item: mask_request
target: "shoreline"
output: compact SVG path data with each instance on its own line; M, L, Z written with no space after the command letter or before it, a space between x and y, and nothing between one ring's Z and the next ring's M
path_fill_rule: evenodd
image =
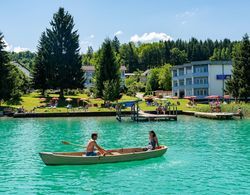
M44 118L63 117L113 117L117 116L115 111L105 111L103 112L63 112L43 113L14 113L11 115L6 116L6 117L15 118ZM232 115L232 117L230 118L225 118L205 116L196 116L198 115L196 114L201 112L177 110L177 115L193 116L194 117L211 119L216 120L227 120L239 118L239 115L231 113L228 113ZM129 117L131 115L131 111L122 111L122 115L124 115L127 117ZM143 111L150 114L156 114L156 111ZM208 113L206 114L210 115L213 113ZM249 117L244 117L245 119Z
M63 117L101 117L112 116L116 116L116 112L114 111L107 111L105 112L62 112L44 113L13 113L11 117L10 115L9 117L18 118L40 118ZM122 111L122 114L125 115L131 115L131 111ZM145 111L146 113L155 114L156 114L156 111ZM183 114L183 112L182 110L178 110L177 113L181 115Z

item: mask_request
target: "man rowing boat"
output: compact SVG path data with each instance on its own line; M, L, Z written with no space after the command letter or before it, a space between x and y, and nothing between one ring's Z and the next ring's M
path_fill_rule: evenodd
M107 154L106 153L106 151L96 143L97 137L98 139L98 134L96 133L92 133L91 136L91 138L88 143L86 152L86 156L97 156L97 152L96 154L95 149L96 147L98 151L103 155Z

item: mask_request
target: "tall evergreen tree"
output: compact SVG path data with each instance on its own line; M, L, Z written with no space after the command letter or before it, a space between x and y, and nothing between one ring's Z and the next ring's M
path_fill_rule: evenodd
M117 37L116 35L112 41L112 45L114 50L116 54L119 54L120 46L120 42L118 38Z
M9 58L8 53L4 50L6 46L4 42L4 37L2 33L0 31L0 75L1 73L0 80L0 103L2 99L3 100L5 101L10 100L19 100L22 94L25 89L25 86L28 82L25 76L15 65L11 64Z
M49 88L48 81L49 75L48 73L53 71L49 71L49 58L51 50L49 46L48 39L45 32L43 32L40 39L39 44L37 49L38 49L37 55L35 59L34 67L33 80L33 85L35 89L41 89L42 91L42 95L46 94L45 93L45 90Z
M79 53L80 49L79 44L79 36L76 29L74 31L74 21L72 16L67 12L65 12L64 8L59 8L58 12L54 14L53 19L50 23L52 28L50 29L46 29L46 38L48 42L47 46L49 51L50 51L48 57L47 55L48 63L46 63L46 69L48 72L47 77L49 86L56 89L60 89L60 96L63 97L63 89L70 89L79 88L83 86L82 80L83 78L83 73L81 70L81 57Z
M233 66L232 77L227 83L227 87L228 91L236 97L245 98L245 101L247 101L247 98L250 97L250 41L248 35L246 34L243 38L241 42L235 45L233 51Z
M112 81L114 83L119 83L119 85L115 85L115 86L120 88L120 66L117 62L115 54L114 50L113 52L112 41L109 39L105 39L105 40L100 50L100 54L98 64L96 65L95 78L95 84L96 96L99 97L103 97L104 82L108 81Z

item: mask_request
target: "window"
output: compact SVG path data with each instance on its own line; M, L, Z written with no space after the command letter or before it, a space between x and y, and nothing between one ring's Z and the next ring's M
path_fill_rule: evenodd
M197 96L207 96L208 94L208 89L206 88L196 88L198 89L194 89L194 95Z
M179 71L179 76L185 75L184 74L184 68L180 68Z
M178 82L177 81L173 81L173 85L174 87L178 87Z
M187 97L188 96L192 96L192 89L187 89L186 92Z
M192 72L192 67L186 67L186 74L191 74Z
M208 72L208 65L196 65L198 66L194 66L194 73L203 73Z
M192 78L186 78L186 85L192 85Z
M176 77L177 77L177 70L173 70L173 76Z
M204 84L208 84L208 77L195 77L194 80L194 84L200 84L200 85Z
M179 84L180 86L184 86L184 79L180 79L182 80L179 80Z

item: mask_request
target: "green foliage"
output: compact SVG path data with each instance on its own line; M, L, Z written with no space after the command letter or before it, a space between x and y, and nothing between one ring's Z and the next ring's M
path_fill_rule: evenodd
M234 97L239 98L245 98L246 102L248 97L250 97L250 41L248 35L246 34L243 38L241 42L235 45L233 49L233 66L232 77L227 83L227 88L228 92L232 94Z
M145 84L141 82L140 81L142 73L143 72L138 70L136 71L135 71L133 76L129 76L131 77L125 79L125 83L127 90L127 95L131 96L135 96L137 92L144 92L145 90Z
M165 65L159 68L157 68L151 69L150 73L148 76L146 86L146 92L148 93L159 89L166 90L171 90L172 88L172 82L171 65L169 64L165 64Z
M22 72L14 65L10 63L9 62L9 58L8 53L3 49L6 47L4 43L4 37L1 32L0 35L0 71L1 75L0 80L0 100L8 101L10 100L14 101L18 101L23 93L26 92L29 86L29 82L28 80Z
M59 8L58 12L54 14L53 19L50 23L51 25L51 29L46 29L46 32L42 34L38 47L38 56L36 60L34 78L34 83L37 83L37 80L41 77L44 82L45 79L45 86L38 86L42 88L49 87L55 89L60 88L60 96L63 97L63 89L74 89L83 87L83 80L84 82L83 73L81 70L81 57L79 53L80 50L79 45L79 36L74 28L74 21L72 16L67 12L65 12L63 8ZM41 75L45 73L45 76Z
M159 88L165 90L172 90L172 78L171 67L173 67L169 64L167 64L165 65L160 68L159 75Z
M104 82L103 95L103 99L106 101L114 101L119 99L120 97L120 81L118 80L108 80Z
M25 51L23 52L17 52L19 53L14 52L10 52L9 55L11 61L15 61L21 64L26 68L31 71L34 69L35 60L36 56L36 53L34 53L30 51Z
M146 91L147 93L159 89L159 70L160 72L159 68L153 68L155 69L151 69L150 74L148 76L146 86Z
M186 52L183 50L181 50L177 48L174 48L170 50L170 63L173 65L181 65L187 62L188 61Z
M104 83L107 81L119 84L119 88L120 90L120 67L118 63L116 58L115 53L113 50L112 43L110 39L105 39L105 40L99 52L99 57L97 65L96 63L95 80L95 93L96 97L104 97L103 88L104 90ZM118 85L113 85L117 87L118 87Z
M160 44L156 43L148 43L146 44L142 44L138 49L138 53L140 61L140 65L141 63L142 67L146 67L145 69L149 68L153 68L159 66L159 65L163 65L162 56L160 48Z
M128 72L133 72L140 68L139 65L139 59L137 49L134 44L134 43L131 42L127 44L123 44L120 48L120 53L121 63L125 65L128 69Z
M35 89L41 89L42 91L42 95L46 94L45 93L45 90L49 88L49 78L51 77L48 72L50 64L49 63L49 58L51 50L49 44L49 40L45 32L43 32L40 39L38 47L37 58L36 56L35 63L33 77L33 85Z
M118 38L117 37L116 35L112 41L112 46L114 50L115 53L118 54L119 54L120 47L120 43Z
M220 48L215 48L213 54L214 55L210 57L210 60L214 61L217 60L231 60L231 55L229 49L230 48L226 48L218 49Z
M132 42L121 44L116 36L112 41L112 46L118 63L127 67L128 72L133 72L137 70L145 70L153 68L160 67L165 64L180 65L186 62L202 60L207 60L210 58L213 60L231 60L232 49L233 45L237 42L231 42L228 38L220 41L213 41L210 39L203 41L192 38L188 41L186 41L179 39L175 41L162 41L151 43L140 43L136 44ZM89 65L97 65L99 60L100 54L99 50L90 55L89 56L89 51L83 55L83 63Z
M83 54L82 59L83 66L84 65L95 65L93 64L92 64L91 60L92 60L94 56L94 52L92 47L90 45L87 49L87 50L86 54Z

